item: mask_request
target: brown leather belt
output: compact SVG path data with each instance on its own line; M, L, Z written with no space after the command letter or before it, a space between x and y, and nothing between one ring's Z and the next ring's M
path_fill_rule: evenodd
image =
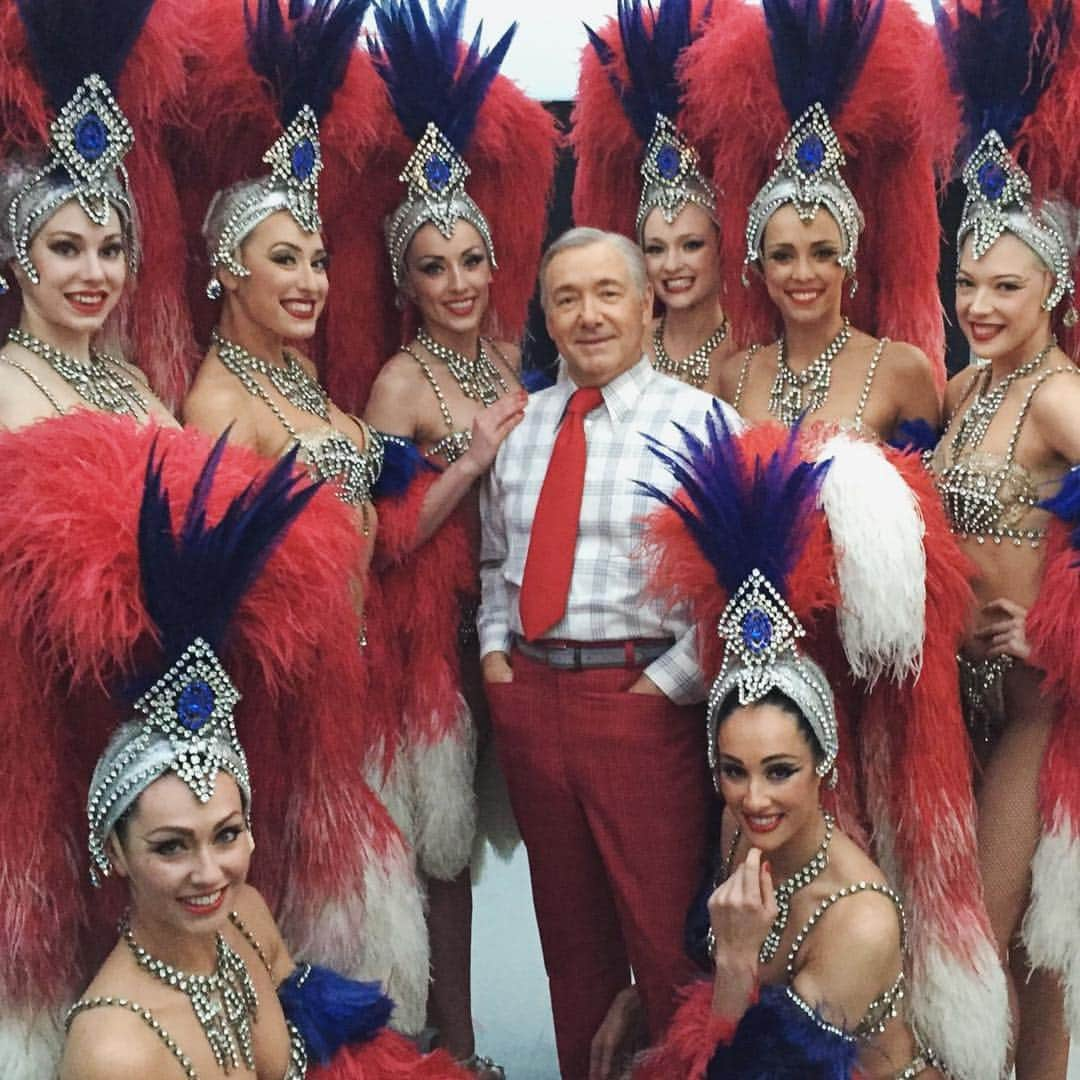
M544 640L530 642L515 634L514 645L527 658L544 663L553 668L574 671L592 668L640 668L656 660L672 647L674 639L645 639L588 643Z

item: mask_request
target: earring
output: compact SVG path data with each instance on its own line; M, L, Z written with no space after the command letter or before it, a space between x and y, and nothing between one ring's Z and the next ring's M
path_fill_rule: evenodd
M223 293L223 288L221 282L215 277L210 280L206 287L206 294L209 299L215 301L220 299Z
M394 302L395 306L398 311L404 311L406 306L406 300L402 292L399 290L395 295Z
M849 298L853 298L857 292L858 286L858 280L854 273L851 276L849 288Z
M1063 314L1063 323L1066 328L1072 328L1076 326L1078 321L1080 321L1080 317L1075 306L1070 305Z
M835 790L838 783L838 774L835 764L830 769L825 778L826 787L830 790Z
M0 275L0 296L6 295L10 291L10 287L3 275Z

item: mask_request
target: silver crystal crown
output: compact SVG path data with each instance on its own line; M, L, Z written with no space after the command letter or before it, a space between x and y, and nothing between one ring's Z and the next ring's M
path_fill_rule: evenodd
M636 218L635 229L640 241L646 218L654 208L659 208L668 224L672 223L689 202L699 205L715 220L716 214L716 198L712 187L701 171L698 152L678 131L672 121L665 115L659 113L641 165L642 191Z

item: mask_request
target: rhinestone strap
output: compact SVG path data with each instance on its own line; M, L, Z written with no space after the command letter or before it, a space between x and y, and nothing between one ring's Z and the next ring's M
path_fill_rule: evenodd
M483 337L478 340L478 353L475 360L471 360L463 354L436 341L422 326L416 333L417 342L438 359L445 363L449 372L465 396L486 406L493 404L501 394L509 393L509 388L500 371L488 355Z
M851 333L850 324L845 316L839 332L820 355L816 358L800 373L794 372L788 364L785 353L785 339L783 335L777 342L777 372L769 395L768 411L785 425L792 427L802 414L815 412L826 403L831 384L832 364L849 340Z
M198 1074L191 1061L164 1027L158 1022L149 1009L145 1008L135 1001L124 998L109 996L100 996L92 998L79 1000L70 1007L65 1018L65 1029L69 1030L74 1019L82 1013L96 1008L115 1007L129 1010L145 1022L169 1050L180 1066L187 1080L198 1080Z
M163 983L185 994L206 1037L218 1066L226 1072L239 1068L242 1063L254 1071L255 1063L252 1039L252 1021L256 1016L258 1000L254 985L243 959L229 945L220 933L216 938L217 965L211 975L193 975L179 970L151 955L136 942L126 918L121 926L121 934L138 965Z
M251 947L258 957L268 974L273 980L273 973L271 965L261 945L252 932L243 921L238 912L232 910L228 916L230 921Z
M252 386L261 388L259 382L250 376L252 372L264 375L279 393L296 408L329 422L328 395L317 381L313 379L294 354L287 351L283 353L284 365L272 364L256 356L238 344L224 338L215 327L211 332L211 339L224 366L241 380L250 391Z
M835 821L831 814L826 811L823 815L825 831L821 844L806 864L774 888L777 915L759 951L759 964L766 964L775 956L789 919L791 899L795 893L816 879L829 864L828 851L833 836ZM726 862L726 876L730 876L735 853L741 837L741 830L736 828Z
M862 432L863 422L862 418L868 403L874 378L882 356L885 349L889 343L890 339L881 337L875 349L861 390L853 420L854 429L858 432Z
M761 346L758 344L752 344L747 350L743 363L741 366L733 401L731 406L738 412L740 409L741 401L753 357L760 351Z
M135 417L149 414L149 402L140 391L134 380L121 371L110 357L92 350L88 361L82 361L19 328L13 328L8 332L7 341L23 348L45 361L68 385L71 389L93 407L104 412ZM14 364L32 379L58 412L63 413L56 401L24 367Z
M653 332L654 368L658 371L686 382L700 389L708 379L710 357L717 347L727 338L727 323L726 319L696 348L687 356L680 360L673 360L667 352L663 340L666 323L666 314L660 318Z

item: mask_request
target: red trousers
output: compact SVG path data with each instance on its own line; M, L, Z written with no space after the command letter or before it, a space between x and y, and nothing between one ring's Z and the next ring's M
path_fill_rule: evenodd
M694 977L695 970L683 951L683 928L688 907L704 871L707 817L711 792L707 770L703 709L673 705L667 698L626 693L641 672L637 669L556 670L513 652L514 682L487 685L496 743L529 859L535 908L550 990L561 1073L566 1080L587 1080L590 1043L617 991L628 985L631 967L644 1001L651 1041L659 1040L675 1009L675 991Z

